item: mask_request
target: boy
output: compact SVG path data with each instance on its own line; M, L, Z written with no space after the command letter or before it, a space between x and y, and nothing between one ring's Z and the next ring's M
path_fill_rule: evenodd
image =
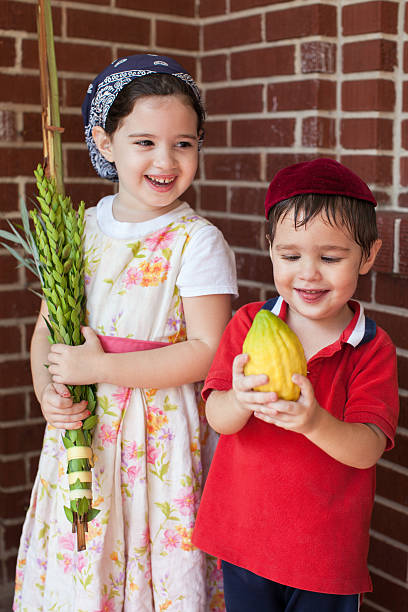
M375 489L375 465L385 449L392 448L398 413L398 391L395 348L386 333L364 316L362 306L351 300L359 275L369 273L382 242L377 237L374 195L360 178L333 159L319 159L287 167L276 174L266 194L265 208L270 224L270 252L278 298L246 305L238 311L226 329L203 390L208 420L220 437L201 502L193 540L198 547L222 559L227 612L319 612L357 612L361 593L372 589L366 563L369 540L369 526ZM244 376L244 366L249 356L242 355L242 343L257 311L265 307L286 321L302 342L308 362L307 378L296 373L292 379L302 390L298 402L280 400L274 392L257 392L252 389L268 381L266 375Z

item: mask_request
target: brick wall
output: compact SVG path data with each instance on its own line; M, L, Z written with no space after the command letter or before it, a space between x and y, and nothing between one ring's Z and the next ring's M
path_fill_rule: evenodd
M92 203L112 188L94 176L82 138L80 106L87 84L100 69L117 56L147 50L173 55L198 78L203 90L209 115L199 177L187 196L190 202L222 229L235 251L240 281L240 297L235 306L247 301L266 298L274 294L271 270L265 250L262 204L267 183L279 167L323 154L334 157L361 174L379 198L378 220L384 245L372 275L363 278L357 292L371 317L388 330L398 348L402 410L396 448L380 460L370 559L375 592L367 597L363 609L397 612L408 609L408 477L408 335L406 331L408 276L408 8L403 1L225 0L99 0L53 0L53 6L61 100L66 186L72 197ZM31 390L28 355L29 341L39 302L26 288L34 281L0 249L0 500L0 595L6 600L13 573L19 535L37 464L44 422ZM34 0L0 0L0 141L2 165L0 171L0 226L5 227L5 218L17 219L18 198L33 194L32 170L42 156L35 12Z

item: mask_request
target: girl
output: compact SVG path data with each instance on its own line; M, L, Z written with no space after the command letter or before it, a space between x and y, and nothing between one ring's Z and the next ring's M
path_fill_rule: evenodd
M230 295L237 293L233 256L219 231L179 199L195 177L204 113L196 85L180 65L169 58L155 55L135 55L115 61L91 83L83 107L86 139L93 165L100 176L119 182L118 194L106 197L87 212L85 245L88 327L84 328L85 343L79 347L55 345L50 349L47 341L46 308L43 304L32 341L32 368L35 391L48 424L39 467L22 536L18 560L14 610L50 610L94 612L111 611L154 611L195 612L224 609L217 571L190 542L205 471L214 447L199 400L198 381L204 379L230 313ZM77 552L71 528L62 508L68 504L65 450L58 430L77 428L88 413L84 402L73 406L65 385L98 383L98 423L94 432L93 506L101 511L89 525L86 552Z

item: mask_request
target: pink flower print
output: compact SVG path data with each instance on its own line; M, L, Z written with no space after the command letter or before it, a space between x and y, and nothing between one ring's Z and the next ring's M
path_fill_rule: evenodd
M74 550L74 535L70 533L67 534L59 537L58 542L59 540L59 548L62 549L72 551Z
M157 286L166 280L168 271L170 266L169 262L162 258L154 257L151 261L147 261L141 264L140 269L143 276L141 283L140 283L142 287Z
M64 573L66 574L68 573L72 573L72 558L67 555L68 554L62 554L64 555L60 555L60 557L58 560L61 565L62 563Z
M141 471L141 467L142 466L139 465L135 466L131 466L127 471L128 476L130 485L133 486L137 477L140 473Z
M175 435L169 430L171 429L163 429L162 433L159 437L160 440L166 440L170 441L174 439Z
M127 289L133 285L139 285L141 281L143 276L141 271L136 267L132 267L127 270L125 281L125 285Z
M130 388L124 387L120 387L117 393L112 393L112 397L118 402L120 411L123 412L126 407L132 390Z
M147 463L154 465L155 462L160 453L160 450L154 446L149 446L147 449Z
M101 602L101 608L95 612L115 612L115 607L113 598L110 598L109 595L104 595Z
M166 550L170 551L180 546L181 540L181 536L176 531L169 529L168 529L164 531L164 536L162 540L162 543L166 549Z
M160 249L164 249L169 247L173 241L174 233L167 229L165 230L160 230L150 235L150 237L146 238L145 241L146 246L148 247L150 251L154 251L158 248Z
M117 436L117 431L113 428L106 424L102 424L100 428L100 438L103 445L106 446L110 444L114 444L116 442Z
M192 486L185 487L179 494L180 498L173 500L178 507L183 515L188 515L193 513L195 508L198 501L198 496L193 490Z

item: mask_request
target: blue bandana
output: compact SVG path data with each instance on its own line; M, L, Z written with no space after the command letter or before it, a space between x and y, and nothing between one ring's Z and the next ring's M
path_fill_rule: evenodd
M92 127L99 126L105 128L106 119L110 108L123 87L136 78L156 73L170 74L184 81L192 90L196 98L200 101L200 95L197 85L189 74L174 60L168 57L151 54L141 54L126 57L116 60L97 76L89 86L82 107L82 112L85 128L85 138L92 164L99 176L114 181L118 180L115 164L105 159L98 150L92 136ZM202 138L200 138L199 148L201 144Z

